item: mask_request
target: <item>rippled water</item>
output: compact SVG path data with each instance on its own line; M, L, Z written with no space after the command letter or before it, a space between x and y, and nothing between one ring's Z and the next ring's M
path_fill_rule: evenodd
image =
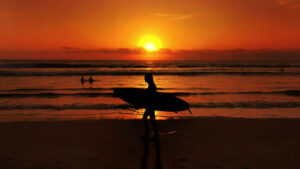
M47 120L82 119L115 118L126 119L141 118L143 110L134 111L129 105L114 96L112 88L134 87L139 88L147 88L143 75L147 72L152 72L159 91L173 93L185 100L191 105L192 115L187 112L156 112L158 119L175 118L182 118L192 116L219 116L253 118L300 118L300 63L290 62L283 62L225 61L138 61L0 61L0 121ZM95 80L91 85L88 81L81 85L81 75L85 75L86 80L91 75Z

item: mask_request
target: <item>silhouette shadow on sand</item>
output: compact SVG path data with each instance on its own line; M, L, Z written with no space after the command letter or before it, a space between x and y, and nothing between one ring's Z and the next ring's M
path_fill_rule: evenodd
M154 148L155 153L154 162L153 168L156 169L161 169L163 168L161 159L161 155L160 142L158 137L156 137L156 138L150 141L151 140L143 140L144 146L144 151L142 156L141 165L141 169L148 169L149 165L150 167L152 163L149 161L151 159L150 156L150 143L153 143L155 150ZM148 163L150 162L150 164Z

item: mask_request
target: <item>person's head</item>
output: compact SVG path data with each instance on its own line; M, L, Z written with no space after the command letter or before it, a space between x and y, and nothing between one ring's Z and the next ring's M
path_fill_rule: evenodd
M146 73L145 76L145 82L150 83L148 82L153 82L153 78L152 73Z

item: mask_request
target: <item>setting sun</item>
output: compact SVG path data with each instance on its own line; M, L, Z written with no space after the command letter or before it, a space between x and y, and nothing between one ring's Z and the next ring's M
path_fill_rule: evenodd
M148 51L150 51L148 52L159 50L157 49L161 48L162 44L161 46L161 42L157 37L150 35L146 36L145 36L141 38L138 44L138 46L144 48Z
M154 44L150 43L146 43L148 44L144 44L146 45L144 46L146 50L151 51L157 50Z

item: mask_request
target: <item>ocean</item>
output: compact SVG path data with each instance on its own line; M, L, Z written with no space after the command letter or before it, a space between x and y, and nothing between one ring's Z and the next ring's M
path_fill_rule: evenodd
M141 119L144 110L134 110L131 106L114 96L112 89L129 87L142 88L148 88L144 80L144 74L148 72L152 73L159 92L173 93L190 104L192 114L186 111L176 113L156 111L156 117L160 120L174 118L207 117L213 116L243 118L300 118L300 62L290 61L98 61L67 61L8 60L0 62L0 122L23 121L64 120L95 119ZM86 80L91 76L94 80L93 84L88 81L81 83L82 74Z

